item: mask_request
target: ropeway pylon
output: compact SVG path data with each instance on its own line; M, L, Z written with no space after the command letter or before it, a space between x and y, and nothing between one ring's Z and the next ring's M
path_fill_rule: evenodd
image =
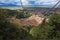
M56 7L60 2L59 0L53 7L48 10L49 11L44 12L45 14L45 16L49 16L50 15L50 11Z

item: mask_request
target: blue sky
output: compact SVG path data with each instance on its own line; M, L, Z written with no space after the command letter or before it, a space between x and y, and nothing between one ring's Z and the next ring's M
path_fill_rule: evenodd
M27 5L36 6L40 5L38 6L51 6L56 4L59 0L22 0L23 5ZM0 6L20 6L21 5L20 0L0 0ZM60 6L60 3L59 4Z

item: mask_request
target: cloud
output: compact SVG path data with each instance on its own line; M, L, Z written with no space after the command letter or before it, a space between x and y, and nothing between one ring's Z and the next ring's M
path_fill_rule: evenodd
M53 5L57 3L59 1L55 0L36 0L35 3L35 4L42 5Z
M20 1L21 0L0 0L0 2L5 3L12 3Z
M8 4L20 5L21 5L20 2L20 0L0 0L0 4L1 5ZM5 3L3 4L1 4L1 3Z
M54 5L60 0L22 0L23 5Z
M30 0L21 0L23 5L28 5L29 4L28 1Z
M21 0L23 5L53 5L57 3L57 1L60 1L58 0ZM0 5L5 5L6 3L6 5L8 4L11 5L9 4L18 5L20 6L21 4L20 0L0 0Z

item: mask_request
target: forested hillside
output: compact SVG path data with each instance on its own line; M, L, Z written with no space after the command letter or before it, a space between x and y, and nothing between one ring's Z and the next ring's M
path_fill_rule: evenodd
M17 10L1 9L0 10L0 40L59 40L60 38L60 14L58 13L53 13L46 19L48 19L47 22L45 17L44 19L41 24L40 24L37 26L22 26L21 23L20 19L22 19L23 17L23 19L31 17L31 16L35 14L31 14L33 13L27 11L23 11L23 10L18 12ZM40 15L39 17L41 17ZM37 20L38 20L38 19L37 18ZM33 22L33 21L32 20L32 22Z

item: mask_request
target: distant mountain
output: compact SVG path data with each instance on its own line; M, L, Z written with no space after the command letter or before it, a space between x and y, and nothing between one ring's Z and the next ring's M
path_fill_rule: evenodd
M17 6L19 5L11 4L2 4L4 5L0 5L0 7L4 6L8 7L6 6Z
M10 6L10 7L13 6L21 6L16 4L18 3L15 2L13 3L6 3L0 2L0 7L7 6L5 7Z

